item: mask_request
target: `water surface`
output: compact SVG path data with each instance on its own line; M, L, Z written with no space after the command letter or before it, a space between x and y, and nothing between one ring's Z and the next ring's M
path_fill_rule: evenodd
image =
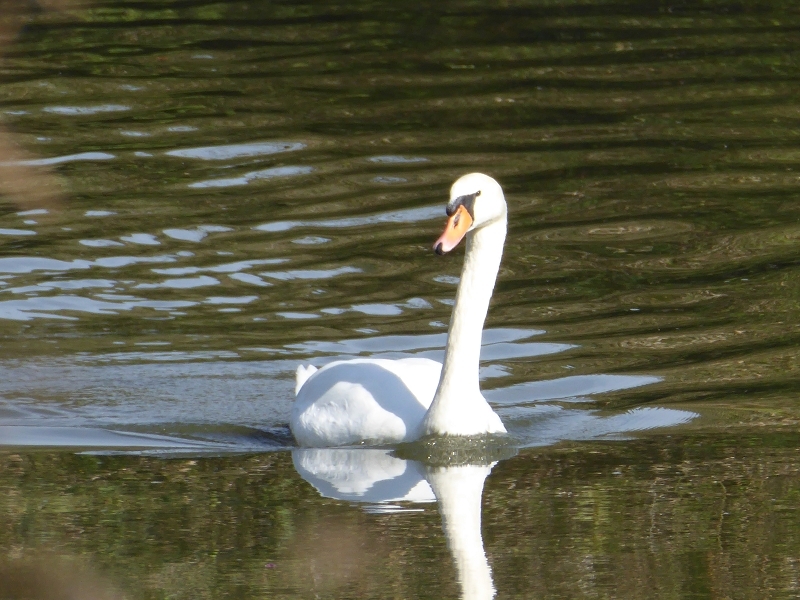
M793 596L798 578L793 510L797 377L798 112L796 82L798 12L790 5L513 2L496 6L452 1L404 8L380 1L359 5L236 2L223 4L156 1L50 5L37 12L10 11L2 28L0 107L0 438L4 490L3 560L79 560L130 596L453 597L464 592L437 505L396 497L374 500L367 511L352 498L324 498L295 470L287 425L296 365L356 356L441 358L463 253L435 257L429 247L440 232L449 185L458 175L477 170L493 175L506 189L510 217L508 241L484 336L481 386L513 435L512 451L490 469L483 488L483 542L498 597L666 596L723 597ZM402 473L430 474L426 461L404 464Z

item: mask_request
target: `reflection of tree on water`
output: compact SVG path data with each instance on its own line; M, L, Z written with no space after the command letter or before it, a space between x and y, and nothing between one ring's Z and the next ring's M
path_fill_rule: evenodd
M310 483L324 496L347 501L377 503L373 509L379 512L404 511L402 507L390 504L394 502L437 502L448 547L453 556L463 599L484 600L493 598L495 594L491 571L484 549L481 531L481 499L485 480L496 463L478 459L471 463L445 464L424 463L393 456L390 450L372 449L302 449L293 451L294 465L301 476Z
M15 138L16 136L0 123L0 199L9 200L21 208L36 208L53 207L61 198L65 183L49 170L35 163L35 156L25 150ZM7 45L11 47L23 28L35 13L32 3L5 1L0 1L0 66L3 62ZM37 2L39 10L54 11L65 11L80 5L87 6L89 2L80 2L76 0L40 0Z
M62 600L124 600L125 596L113 587L110 583L99 576L78 557L66 558L52 554L42 553L34 557L11 559L5 558L0 561L0 598L9 599Z

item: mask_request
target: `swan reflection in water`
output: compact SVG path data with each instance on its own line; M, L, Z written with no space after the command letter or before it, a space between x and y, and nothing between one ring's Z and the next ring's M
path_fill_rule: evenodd
M325 497L348 501L376 504L372 509L376 512L403 512L407 510L390 503L398 501L420 503L437 502L448 547L453 556L463 599L468 600L487 600L494 597L495 591L490 567L484 549L481 531L481 500L485 480L496 463L472 458L468 464L442 465L431 465L395 457L389 449L298 449L293 451L293 463L299 474Z

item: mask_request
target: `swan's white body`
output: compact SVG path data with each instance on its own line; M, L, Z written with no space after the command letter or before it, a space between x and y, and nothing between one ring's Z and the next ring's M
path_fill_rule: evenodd
M452 186L448 212L450 219L444 233L434 246L438 253L450 251L465 234L467 236L466 253L449 329L444 365L432 360L416 358L393 360L367 358L333 362L320 369L300 366L297 372L296 399L293 407L290 425L297 442L305 447L329 447L364 443L387 444L412 441L427 435L474 436L506 432L501 421L480 392L478 375L482 331L500 263L506 232L506 205L502 190L495 180L485 175L474 173L461 178Z

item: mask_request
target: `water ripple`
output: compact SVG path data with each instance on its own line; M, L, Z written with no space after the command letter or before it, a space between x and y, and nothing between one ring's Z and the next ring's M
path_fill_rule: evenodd
M29 236L36 235L36 232L31 230L27 230L4 228L0 228L0 235L15 236Z
M199 287L214 286L221 284L218 279L205 275L198 276L200 277L172 279L165 280L159 283L140 283L134 286L137 289L154 289L159 288L182 289L191 289Z
M94 314L115 314L121 311L129 311L135 308L151 308L159 310L164 310L194 306L197 302L181 301L168 302L143 300L112 302L79 296L65 295L42 297L32 297L21 300L0 301L0 319L27 321L36 318L43 318L73 320L78 320L75 316L56 314L63 311Z
M131 110L131 106L115 104L105 104L93 106L60 106L44 107L43 112L66 116L76 116L91 115L110 112L121 112Z
M236 158L269 155L304 149L307 145L297 142L252 142L246 143L174 150L164 153L169 156L184 158L193 158L212 161L227 160Z
M348 217L336 219L297 221L281 221L257 225L254 229L265 232L278 232L285 231L300 227L340 228L355 227L388 223L411 223L429 220L443 215L444 211L442 207L425 207L421 208L407 209L360 217Z
M269 179L307 174L312 172L315 168L308 166L287 166L283 167L275 167L246 173L238 177L206 180L189 184L189 188L204 188L227 187L246 185L255 180Z
M184 275L193 274L201 272L228 273L235 273L261 265L274 264L279 264L287 261L289 259L273 258L271 259L257 259L227 263L206 267L195 267L191 266L171 268L156 268L152 269L153 272L164 275Z
M572 376L551 380L533 381L504 388L487 391L484 395L492 402L498 404L518 404L528 402L539 402L545 400L579 399L590 395L635 388L660 382L664 378L652 376L616 375L599 374L591 375Z
M375 156L368 159L369 161L374 163L395 164L404 164L413 163L428 162L429 159L422 157L409 157L390 155L386 155L384 156Z
M84 152L80 153L48 158L26 160L6 162L0 163L0 166L16 165L35 166L47 166L60 164L79 161L99 161L110 160L117 157L113 154L104 152Z
M362 273L361 269L349 266L344 266L332 269L314 269L262 272L258 274L262 276L285 281L299 279L309 279L313 280L320 279L329 279L343 274Z

